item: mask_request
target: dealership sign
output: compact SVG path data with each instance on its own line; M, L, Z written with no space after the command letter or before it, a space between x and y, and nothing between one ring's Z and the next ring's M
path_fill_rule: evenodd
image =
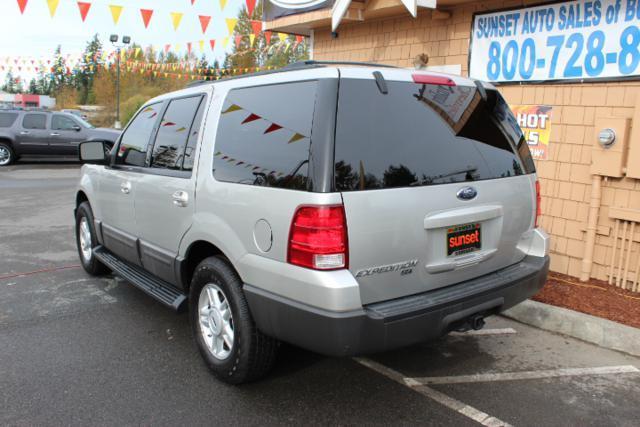
M469 73L471 77L494 82L509 82L614 78L640 75L640 0L604 0L582 1L557 3L500 12L476 14L473 20L470 54Z
M533 158L537 160L548 160L549 146L551 127L551 117L552 107L547 105L510 105L510 107L516 117L518 124L521 128Z

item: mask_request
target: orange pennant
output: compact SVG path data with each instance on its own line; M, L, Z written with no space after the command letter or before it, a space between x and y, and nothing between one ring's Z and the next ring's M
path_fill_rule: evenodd
M201 26L201 27L203 34L207 32L206 31L210 22L211 18L211 16L203 15L198 15L199 19Z
M141 16L144 24L145 28L148 28L151 19L154 11L151 9L140 9Z
M80 13L82 21L84 22L91 6L91 3L78 1L77 3Z

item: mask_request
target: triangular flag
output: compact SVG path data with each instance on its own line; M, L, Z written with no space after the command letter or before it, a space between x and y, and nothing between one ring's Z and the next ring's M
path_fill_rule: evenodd
M141 50L141 48L140 47L136 47L134 50L134 58L137 57Z
M239 106L235 104L231 104L226 110L221 113L224 114L235 111L241 110L243 109Z
M167 44L164 46L164 50L165 54L168 53L169 50L171 46L170 44Z
M251 114L245 118L241 123L241 124L245 124L256 120L260 119L261 117L253 113L249 113Z
M265 134L278 130L282 128L283 127L275 123L273 123L264 131L264 135Z
M252 20L251 23L252 30L254 35L256 36L260 35L259 34L262 30L262 21Z
M183 13L177 12L172 12L170 13L174 31L176 31L177 30L180 24L181 20L183 16Z
M251 18L253 14L254 9L256 4L256 0L246 0L247 14L249 18Z
M214 39L210 39L209 42L211 49L212 50L216 49L215 48L215 44L216 40Z
M27 4L28 0L17 0L17 1L21 14L23 14Z
M271 41L272 33L272 31L265 31L264 33L266 44L269 45Z
M199 40L199 48L201 52L204 52L204 48L205 42L204 40Z
M281 42L283 42L287 39L288 35L289 34L284 33L280 33L279 31L278 36Z
M196 0L191 0L191 5L194 5L195 1Z
M240 47L240 45L242 41L242 35L237 35L235 36L235 40L236 48L239 49Z
M229 37L224 37L222 43L224 48L226 48L228 44L229 40Z
M249 36L250 40L250 46L253 46L256 36L254 34L250 34Z
M77 3L80 13L82 21L84 22L91 6L91 3L78 1Z
M50 16L53 18L56 12L57 8L59 4L59 0L47 0L48 8L49 8Z
M150 9L140 9L141 16L144 24L145 28L148 28L151 19L153 14L154 10Z
M211 16L205 15L200 15L198 16L201 26L201 27L203 34L205 33L210 22L211 18Z
M123 6L115 5L109 5L110 10L114 24L117 25L119 21Z
M227 2L227 0L219 0L220 2L220 6L221 10L223 10Z
M190 55L192 48L192 43L190 42L188 42L186 43L187 47L187 51Z
M226 23L228 28L229 34L230 35L232 35L235 29L238 19L234 18L226 18Z
M292 143L305 138L305 136L299 133L294 133L294 134L290 139L288 142L288 143Z

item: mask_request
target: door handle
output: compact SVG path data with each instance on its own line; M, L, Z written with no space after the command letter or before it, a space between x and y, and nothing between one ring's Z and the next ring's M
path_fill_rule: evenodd
M54 132L49 134L51 135L49 136L58 136L61 134Z
M186 207L188 204L188 198L189 200L188 193L185 191L177 191L172 195L173 203L173 204L179 207Z
M21 130L20 135L28 135L29 133L29 131L22 131Z
M127 181L122 183L120 189L121 187L121 192L125 194L129 194L131 189L131 183Z

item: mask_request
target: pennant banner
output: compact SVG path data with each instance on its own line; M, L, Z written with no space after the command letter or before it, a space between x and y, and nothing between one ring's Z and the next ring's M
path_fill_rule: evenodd
M181 22L183 15L183 13L177 12L170 12L172 23L175 32L178 28Z
M203 15L200 15L198 16L203 34L206 33L206 31L210 22L211 18L211 16Z
M82 21L85 22L86 18L87 15L92 4L88 2L84 2L78 1L77 3L81 17Z
M24 11L26 7L28 0L17 0L17 1L19 8L21 14L24 14Z
M119 21L123 7L124 6L116 5L109 5L110 10L112 18L114 24L117 25Z
M151 19L154 11L151 9L140 9L141 16L144 24L145 28L148 28Z
M55 14L59 4L59 0L47 0L47 3L51 18L53 18Z

